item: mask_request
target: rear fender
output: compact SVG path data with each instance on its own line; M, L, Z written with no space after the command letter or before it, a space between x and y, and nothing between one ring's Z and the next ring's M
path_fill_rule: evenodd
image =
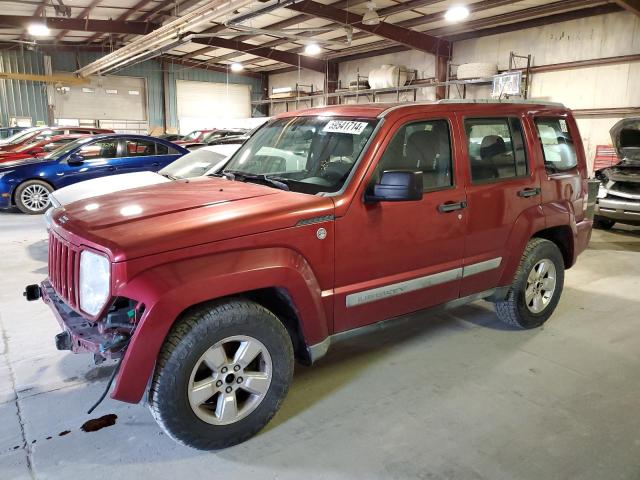
M543 210L539 204L525 209L516 220L511 230L507 244L509 246L508 253L498 285L503 286L510 285L520 262L523 253L527 243L534 233L545 228L545 218Z
M298 252L284 248L267 248L238 252L232 252L199 257L162 265L145 271L124 285L116 295L137 300L144 304L145 310L125 353L113 393L111 398L132 403L138 403L143 395L159 352L168 333L175 321L187 308L207 301L263 288L278 287L286 290L293 301L307 346L320 342L329 334L327 319L323 306L321 290L310 266Z

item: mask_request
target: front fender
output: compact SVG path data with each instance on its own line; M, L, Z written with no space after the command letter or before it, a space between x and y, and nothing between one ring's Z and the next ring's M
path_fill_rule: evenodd
M329 333L327 318L322 302L321 289L309 264L299 253L287 248L266 248L252 250L209 255L165 264L146 270L118 289L116 295L137 300L145 305L145 311L132 337L124 357L111 398L136 404L142 397L162 345L176 318L189 307L210 300L262 288L279 287L286 289L295 304L299 317L303 334L308 345L322 341Z

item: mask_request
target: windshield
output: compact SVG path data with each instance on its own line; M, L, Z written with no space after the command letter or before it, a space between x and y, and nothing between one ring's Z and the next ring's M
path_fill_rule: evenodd
M182 138L182 140L190 141L193 140L197 139L201 134L202 133L200 130L196 130L191 132Z
M334 192L341 189L359 156L374 130L377 120L350 118L309 117L305 116L275 120L260 129L246 141L225 167L224 173L233 173L238 177L257 176L276 179L286 184L293 191L315 194L321 192Z
M11 136L7 138L2 140L1 143L8 144L15 143L25 138L29 137L32 133L40 130L40 128L31 128L18 132Z
M221 153L215 152L209 150L199 149L183 156L162 169L158 173L165 176L178 179L195 177L204 175L208 171L215 165L224 160L227 156Z
M94 139L93 137L84 137L76 140L63 145L47 154L44 158L47 159L53 159L63 155L71 151L77 147Z

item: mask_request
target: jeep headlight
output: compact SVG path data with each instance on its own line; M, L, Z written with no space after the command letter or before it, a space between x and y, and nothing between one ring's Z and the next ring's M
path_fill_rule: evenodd
M93 316L97 315L104 306L109 297L110 289L110 261L106 256L86 250L82 250L80 260L79 287L80 307L83 312Z
M597 198L601 199L606 197L608 194L608 192L605 186L601 183L599 186L597 197Z

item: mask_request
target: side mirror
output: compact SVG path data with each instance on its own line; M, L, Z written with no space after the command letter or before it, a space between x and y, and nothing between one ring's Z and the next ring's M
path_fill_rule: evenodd
M371 185L369 190L365 196L365 201L370 202L393 201L414 201L421 200L423 196L423 175L421 171L399 170L389 170L382 173L378 182Z
M84 158L81 154L77 153L74 153L69 156L67 161L68 165L75 166L80 165L84 162Z

